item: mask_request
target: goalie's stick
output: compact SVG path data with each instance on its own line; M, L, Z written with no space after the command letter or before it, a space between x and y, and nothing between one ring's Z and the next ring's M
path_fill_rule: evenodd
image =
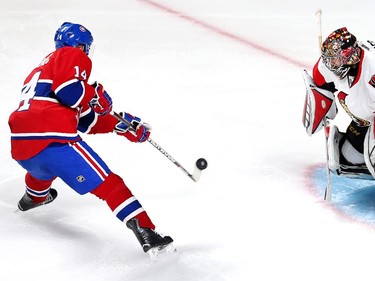
M328 140L330 128L329 123L326 116L323 119L323 125L325 134L325 138L326 158L326 165L327 181L327 185L325 190L324 199L325 200L327 201L331 201L332 197L331 178L331 173L329 167L329 159L328 144ZM319 52L322 44L322 29L321 20L322 10L318 9L315 14L316 14L318 29L318 34Z
M326 163L327 181L327 185L326 187L324 196L324 200L329 201L331 201L332 197L331 178L331 174L329 166L329 159L328 144L328 140L330 128L329 123L326 117L324 117L323 122L324 129L325 133L325 137L326 155Z
M190 173L177 161L165 150L158 144L155 141L148 137L147 141L151 144L160 152L179 168L190 178L196 183L199 179L201 175L202 170L206 169L208 164L207 165L207 161L203 158L200 158L196 161L193 174ZM128 126L129 126L130 129L134 131L132 124L125 119L119 114L115 112L110 113L120 121Z

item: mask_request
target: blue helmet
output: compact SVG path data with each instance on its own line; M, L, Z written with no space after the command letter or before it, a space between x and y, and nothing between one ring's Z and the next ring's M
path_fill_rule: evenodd
M83 26L79 24L69 23L71 22L65 22L59 28L56 32L54 38L56 50L65 46L77 47L80 45L84 46L84 50L87 55L89 54L90 48L93 42L93 38L90 31Z

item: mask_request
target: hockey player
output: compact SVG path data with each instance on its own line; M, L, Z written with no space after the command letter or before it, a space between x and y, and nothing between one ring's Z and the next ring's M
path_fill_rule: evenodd
M375 147L374 131L375 105L375 49L372 41L362 42L357 41L356 37L344 27L333 31L321 45L321 56L315 65L312 72L312 79L305 71L305 80L307 84L307 93L303 121L308 134L312 135L323 127L327 119L334 119L337 113L336 100L340 104L352 120L345 133L339 131L335 125L330 128L328 139L329 164L330 170L338 174L370 174L375 177L374 165L375 161L375 156L373 152Z
M158 250L172 245L172 238L158 234L153 223L144 209L125 184L121 177L112 172L106 164L81 137L78 132L93 134L113 132L133 142L145 142L150 135L149 128L140 118L121 111L120 115L130 123L132 128L119 121L111 114L112 100L101 83L88 84L93 62L88 57L93 40L91 33L83 25L65 22L57 30L54 37L56 50L45 57L40 64L25 79L18 108L9 116L9 123L11 134L11 155L27 172L25 178L26 192L18 203L18 209L25 211L50 203L56 199L57 191L50 186L58 176L81 196L90 192L106 202L116 217L125 223L128 228L132 230L145 252Z

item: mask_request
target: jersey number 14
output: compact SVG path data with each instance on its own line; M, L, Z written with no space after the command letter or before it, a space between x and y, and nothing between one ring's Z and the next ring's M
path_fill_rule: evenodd
M30 100L33 99L34 96L36 92L35 90L41 73L41 71L39 71L34 74L29 82L25 85L24 86L21 93L21 105L18 110L19 111L24 111L29 109L30 105Z

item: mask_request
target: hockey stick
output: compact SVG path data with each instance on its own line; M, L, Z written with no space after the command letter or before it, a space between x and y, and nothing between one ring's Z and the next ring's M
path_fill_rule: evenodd
M332 197L331 178L331 173L329 167L329 159L328 144L328 140L330 128L329 123L326 117L324 117L323 122L324 129L325 133L325 137L326 155L326 165L327 181L327 185L325 190L324 199L324 200L329 201L331 201Z
M200 178L202 170L206 169L208 164L206 160L204 158L200 158L196 161L193 174L190 173L177 161L165 150L158 144L153 140L150 137L146 140L151 144L160 152L179 168L190 178L195 182L197 182ZM130 129L134 131L132 124L130 123L119 114L115 112L110 113L120 121L128 126L129 126Z
M324 200L329 201L331 201L332 197L331 177L331 173L329 167L329 159L328 142L330 127L329 122L325 116L323 119L323 125L325 134L325 138L326 158L326 165L327 181L327 185L325 190L324 199ZM315 14L317 18L318 32L318 36L319 50L320 50L322 43L322 29L321 20L322 10L318 9Z

